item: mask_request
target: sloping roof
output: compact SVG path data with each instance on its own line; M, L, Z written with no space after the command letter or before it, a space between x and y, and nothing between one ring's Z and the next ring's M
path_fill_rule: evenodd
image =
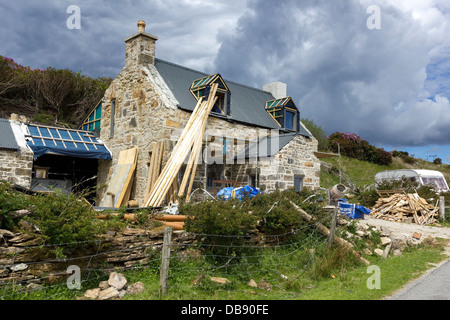
M239 152L236 157L237 159L250 158L255 158L258 152L258 158L264 158L271 157L275 155L293 139L298 134L294 133L287 133L274 136L267 136L259 140L258 145L255 143L250 143L243 149Z
M18 149L20 149L19 145L16 140L10 121L5 119L0 119L0 149L20 150Z
M94 136L92 132L81 130L54 127L32 124L26 124L27 133L25 136L28 145L33 152L35 159L47 153L83 158L102 159L108 160L112 159L111 153L101 141Z
M231 115L222 117L226 119L268 129L280 129L279 125L265 110L266 102L275 99L270 92L265 91L255 88L233 82L225 79L226 84L231 93ZM208 74L178 65L159 59L155 59L155 66L156 68L179 103L179 108L186 110L191 111L195 108L197 102L189 90L194 80L209 76ZM298 133L311 138L310 133L301 125Z

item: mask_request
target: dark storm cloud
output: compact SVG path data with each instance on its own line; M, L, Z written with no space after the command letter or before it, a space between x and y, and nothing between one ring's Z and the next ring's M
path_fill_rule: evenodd
M439 44L417 19L413 19L410 12L402 11L386 2L342 1L299 1L289 0L279 1L256 0L249 2L247 13L239 19L235 32L221 38L222 44L216 59L216 67L227 77L262 87L266 82L281 81L288 83L288 95L292 96L301 110L302 116L312 119L328 132L343 131L356 132L375 144L412 144L443 143L450 135L450 120L446 115L450 110L448 100L441 98L434 101L423 99L424 84L427 79L426 67L429 61L429 51ZM368 6L378 2L381 12L381 30L368 30L366 22L370 15L366 11ZM440 93L449 93L447 86ZM438 132L432 128L439 128Z

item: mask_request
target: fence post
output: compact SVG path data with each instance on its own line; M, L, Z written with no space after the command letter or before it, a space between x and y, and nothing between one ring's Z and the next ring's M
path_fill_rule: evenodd
M445 221L446 218L445 213L445 200L444 196L440 196L439 205L440 203L440 218L443 220L441 221Z
M162 253L161 257L160 278L160 292L163 297L167 294L167 285L169 269L170 257L170 251L172 232L172 228L168 227L164 229L164 235Z
M333 209L332 222L331 220L330 232L328 236L328 245L331 246L334 240L335 231L336 225L337 216L339 209L340 208L336 207Z

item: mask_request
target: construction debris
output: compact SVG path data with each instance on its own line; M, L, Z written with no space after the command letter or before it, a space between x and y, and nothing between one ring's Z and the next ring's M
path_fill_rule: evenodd
M430 224L437 222L436 218L439 214L438 199L434 206L430 204L416 193L405 193L407 194L397 193L385 198L379 198L374 206L371 210L371 216L378 219L400 222L413 222L420 225Z

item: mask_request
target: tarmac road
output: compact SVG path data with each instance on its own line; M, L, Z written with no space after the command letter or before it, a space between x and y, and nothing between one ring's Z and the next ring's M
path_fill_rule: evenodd
M423 276L407 285L393 295L384 299L387 300L450 300L450 259L448 259L437 266L437 267L430 270Z

